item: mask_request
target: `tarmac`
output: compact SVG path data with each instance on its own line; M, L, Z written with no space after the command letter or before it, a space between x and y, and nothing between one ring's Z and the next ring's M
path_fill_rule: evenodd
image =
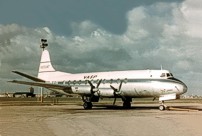
M0 99L0 136L85 136L154 136L192 136L201 136L202 134L201 123L202 125L202 103L195 102L187 103L177 103L173 102L166 105L172 106L171 110L161 111L158 110L158 103L132 103L132 109L122 109L121 102L117 102L117 106L111 106L111 102L108 102L99 104L95 104L92 110L83 110L82 103L78 101L54 105L56 104L49 103L39 104L40 103L25 104L25 102L11 102L7 101L2 103Z

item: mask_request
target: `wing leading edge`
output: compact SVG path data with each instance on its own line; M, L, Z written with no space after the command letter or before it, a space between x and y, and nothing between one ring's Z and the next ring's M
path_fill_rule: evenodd
M12 71L12 72L27 78L34 81L39 82L46 82L43 80L38 78L27 74L22 72L16 71Z
M11 81L7 81L13 83L28 85L35 86L43 87L49 89L57 89L62 90L68 93L72 93L71 88L70 86L62 85L48 83L40 82L32 82L22 81L15 80ZM66 91L70 90L69 91L69 92Z

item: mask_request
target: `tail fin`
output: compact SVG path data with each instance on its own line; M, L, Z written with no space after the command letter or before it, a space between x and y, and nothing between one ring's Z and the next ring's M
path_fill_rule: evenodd
M63 80L64 76L71 74L69 73L63 73L65 72L56 71L53 67L51 63L49 51L48 53L48 50L43 50L40 63L38 74L38 78L39 78L46 81L58 81Z
M39 73L48 72L55 72L55 70L52 65L50 60L50 56L48 51L46 50L45 49L42 53L40 64L39 69Z

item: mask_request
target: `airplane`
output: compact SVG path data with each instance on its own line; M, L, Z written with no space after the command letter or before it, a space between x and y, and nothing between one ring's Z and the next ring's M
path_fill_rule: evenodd
M158 98L160 103L159 108L162 111L168 107L164 103L164 101L169 100L179 99L181 94L187 93L187 87L185 83L174 77L172 73L167 70L139 70L117 71L100 72L82 73L73 74L71 73L67 73L55 70L51 62L49 51L45 49L48 45L46 39L41 39L42 43L41 48L43 48L39 69L37 77L18 71L11 71L17 74L32 80L33 81L21 81L17 80L9 81L8 82L42 87L54 91L67 95L71 94L75 94L80 95L83 101L83 105L84 109L92 109L93 105L92 102L99 102L99 98L114 98L113 104L114 106L117 98L121 98L123 102L123 108L131 108L131 103L133 98L148 98L150 97L155 99Z

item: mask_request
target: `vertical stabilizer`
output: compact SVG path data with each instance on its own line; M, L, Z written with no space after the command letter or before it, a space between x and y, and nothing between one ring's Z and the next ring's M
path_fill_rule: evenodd
M70 73L60 72L62 71L56 71L53 67L51 63L50 55L48 50L43 50L41 57L41 58L38 74L38 78L43 80L46 81L50 81L48 82L55 81L61 81L65 80L66 76L70 75Z
M49 52L46 50L45 49L42 53L40 64L39 69L39 73L48 72L55 72L55 70L52 65L51 62Z
M52 79L53 73L55 76L55 73L57 73L53 67L51 63L49 51L48 53L48 50L43 50L41 57L39 68L38 74L38 78L39 78L46 81L50 81L51 77Z

